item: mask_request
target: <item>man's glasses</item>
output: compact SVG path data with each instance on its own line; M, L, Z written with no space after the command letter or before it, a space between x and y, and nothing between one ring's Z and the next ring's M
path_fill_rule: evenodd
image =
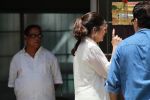
M37 38L35 37L41 38L44 36L41 34L28 34L27 36L31 38Z
M131 19L132 24L133 23L135 19L134 17L133 19Z
M135 18L131 19L131 24L134 25L134 22Z

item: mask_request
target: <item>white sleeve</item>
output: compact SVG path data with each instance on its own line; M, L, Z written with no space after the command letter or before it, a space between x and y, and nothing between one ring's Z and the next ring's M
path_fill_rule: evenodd
M93 46L95 47L90 48L89 52L88 56L89 54L88 58L88 62L86 63L89 63L96 72L97 74L104 78L106 78L107 77L108 67L110 63L108 61L106 57L100 48Z
M15 59L13 58L10 64L9 75L8 83L8 87L14 87L15 85L15 81L17 77L17 64Z
M54 82L54 84L62 84L63 83L61 74L59 65L57 60L55 56L54 57L52 63L53 63L51 67L52 71L51 70Z

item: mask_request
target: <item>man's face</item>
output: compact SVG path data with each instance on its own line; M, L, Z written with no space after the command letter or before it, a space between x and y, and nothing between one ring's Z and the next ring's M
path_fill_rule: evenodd
M42 34L41 34L39 29L35 27L33 28L29 31L29 32L27 36L25 36L26 46L27 47L38 49L41 45Z

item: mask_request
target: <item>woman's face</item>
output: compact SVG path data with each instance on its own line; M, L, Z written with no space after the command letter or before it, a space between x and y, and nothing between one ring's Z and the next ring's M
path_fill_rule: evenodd
M105 22L104 24L100 26L99 30L96 32L95 37L95 41L98 43L102 41L103 41L103 39L105 35L106 31L107 33L107 28L108 26Z

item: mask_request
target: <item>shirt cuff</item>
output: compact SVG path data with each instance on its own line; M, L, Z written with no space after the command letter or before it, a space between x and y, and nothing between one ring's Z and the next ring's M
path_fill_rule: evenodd
M107 82L105 85L105 87L106 91L112 93L118 94L120 92L120 88L118 87L113 86L108 84Z
M9 84L8 83L8 87L13 88L14 86L15 85Z
M63 84L63 81L61 80L56 80L55 79L54 84Z

